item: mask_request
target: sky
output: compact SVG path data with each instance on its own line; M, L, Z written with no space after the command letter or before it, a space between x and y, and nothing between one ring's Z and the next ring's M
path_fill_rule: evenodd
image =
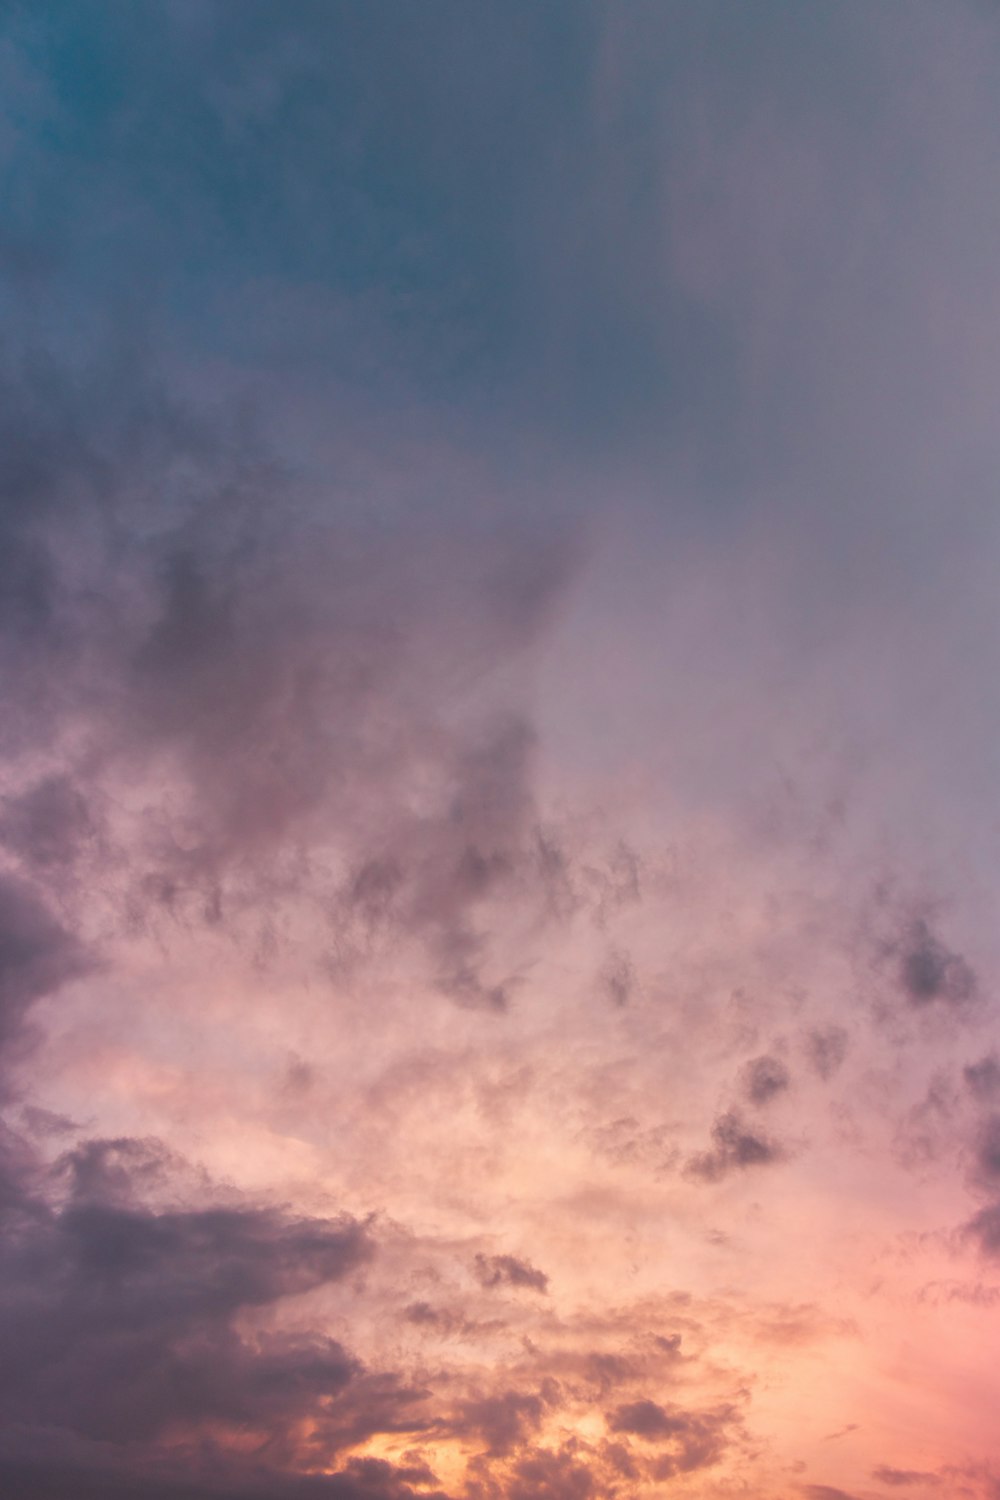
M997 1345L1000 1334L1000 598L1000 15L981 0L2 0L0 31L0 1494L31 1500L1000 1500Z

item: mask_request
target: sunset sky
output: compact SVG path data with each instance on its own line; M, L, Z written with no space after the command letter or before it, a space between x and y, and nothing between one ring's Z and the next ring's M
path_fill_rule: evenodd
M17 1500L1000 1500L1000 14L987 0L3 0L0 45L0 1497Z

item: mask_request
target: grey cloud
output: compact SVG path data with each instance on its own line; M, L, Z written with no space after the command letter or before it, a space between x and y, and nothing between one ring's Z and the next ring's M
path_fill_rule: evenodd
M633 1378L637 1373L634 1363L621 1355L599 1352L594 1352L585 1359L585 1367L588 1377L602 1393Z
M982 1254L991 1259L1000 1258L1000 1201L988 1205L972 1217L964 1227L966 1235L976 1241Z
M21 794L4 798L0 807L0 840L29 864L40 869L65 868L74 862L86 842L94 838L96 831L95 821L87 799L68 776L61 774L46 777Z
M975 1146L975 1173L979 1181L989 1187L1000 1183L1000 1114L993 1114L986 1117L980 1125Z
M548 1289L548 1276L527 1261L511 1255L496 1255L488 1256L480 1253L475 1256L475 1274L481 1286L490 1289L502 1286L530 1289L545 1294Z
M918 1008L934 1003L940 1003L958 1008L970 1001L976 993L976 976L964 958L948 949L933 933L925 920L919 919L913 922L901 944L899 967L900 984L910 1004Z
M354 1221L296 1219L272 1210L232 1207L156 1211L138 1201L147 1190L160 1187L171 1163L155 1142L88 1141L66 1156L56 1179L69 1194L60 1208L42 1196L43 1174L25 1153L8 1157L16 1196L9 1195L0 1249L0 1333L9 1358L0 1377L0 1402L8 1428L53 1427L83 1442L112 1444L112 1452L141 1441L154 1443L166 1430L218 1422L268 1431L275 1451L283 1445L293 1458L293 1427L303 1411L323 1412L326 1440L335 1448L338 1432L352 1432L367 1421L395 1420L409 1397L390 1382L377 1387L337 1341L321 1336L238 1333L235 1317L347 1277L371 1259L373 1246L364 1228ZM328 1405L335 1396L344 1398L338 1410Z
M491 1455L504 1455L522 1444L540 1425L550 1401L545 1394L530 1394L517 1391L507 1391L479 1399L462 1402L453 1421L454 1430L467 1438L473 1438L485 1443Z
M339 1472L322 1476L295 1475L258 1463L244 1476L224 1478L212 1456L204 1465L204 1477L175 1471L168 1460L147 1466L112 1465L105 1454L99 1456L68 1448L62 1457L52 1455L61 1445L49 1432L44 1443L21 1445L45 1450L24 1455L0 1450L0 1478L5 1494L24 1500L65 1500L70 1493L76 1500L419 1500L449 1500L428 1470L418 1465L396 1466L378 1459L350 1459Z
M12 876L0 875L0 1047L9 1043L20 1027L29 1008L35 1001L86 971L92 962L77 939L52 916L30 887Z
M536 1449L517 1459L507 1484L505 1500L588 1500L599 1493L598 1484L588 1465L571 1447L562 1450Z
M712 1130L713 1149L690 1158L685 1169L688 1175L710 1182L717 1182L732 1173L779 1162L784 1156L783 1149L763 1135L747 1127L738 1112L732 1109L715 1120Z
M996 1099L1000 1093L1000 1062L994 1052L986 1055L977 1062L966 1065L963 1070L963 1075L970 1092L977 1101L987 1103Z
M124 921L222 921L283 898L302 896L327 912L337 963L394 939L421 944L440 991L466 1007L504 1011L516 980L491 966L489 904L511 895L552 916L564 878L545 855L534 797L534 733L514 695L477 714L455 712L475 681L529 649L544 629L575 567L569 528L511 519L482 538L474 526L430 516L386 536L335 493L318 502L264 453L265 442L227 409L196 419L135 361L94 373L105 404L94 412L67 373L52 372L44 442L13 445L0 521L0 612L10 604L0 648L8 654L8 738L59 751L70 714L77 728L58 769L0 805L0 836L27 867L53 880L85 850L113 868ZM143 815L117 819L115 840L100 822L101 791L142 787ZM26 374L9 378L15 426L36 435L38 398ZM355 872L338 892L312 849L329 844ZM411 794L418 779L436 788L418 812Z
M609 1428L615 1432L635 1435L654 1443L672 1444L673 1451L657 1460L653 1476L662 1480L712 1465L723 1455L736 1414L731 1407L691 1412L672 1406L666 1407L650 1400L641 1400L619 1406L608 1418Z
M749 1061L743 1073L743 1085L745 1094L751 1103L757 1106L763 1106L790 1087L791 1077L787 1066L780 1059L770 1055L764 1055Z
M902 1487L918 1484L933 1484L939 1482L940 1476L930 1471L902 1469L887 1465L880 1465L872 1470L872 1478L891 1487Z

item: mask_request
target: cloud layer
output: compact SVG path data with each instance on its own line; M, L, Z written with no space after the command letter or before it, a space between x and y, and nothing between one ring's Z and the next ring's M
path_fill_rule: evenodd
M992 1332L1000 1310L1000 1037L996 1015L996 472L998 25L984 7L757 4L431 4L391 11L348 3L181 0L125 6L8 5L0 22L0 319L0 1486L20 1500L725 1500L870 1500L1000 1496Z

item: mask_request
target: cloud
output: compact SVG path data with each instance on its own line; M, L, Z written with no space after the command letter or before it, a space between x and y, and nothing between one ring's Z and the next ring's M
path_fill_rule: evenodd
M0 815L0 838L15 854L40 870L49 871L73 865L87 842L95 837L96 829L94 817L85 796L66 775L55 775L44 778L19 795L3 799Z
M503 1456L523 1446L527 1437L535 1432L541 1424L549 1401L542 1395L511 1391L506 1391L494 1395L463 1401L454 1420L455 1428L464 1437L472 1437L485 1443L488 1454Z
M528 1261L509 1255L487 1255L480 1253L475 1256L475 1274L481 1286L490 1289L506 1285L515 1288L525 1288L545 1294L548 1289L548 1278L546 1274L531 1265Z
M1000 1062L995 1053L989 1053L977 1062L965 1065L963 1072L964 1079L971 1093L979 1102L988 1103L1000 1095Z
M561 1450L538 1448L519 1458L515 1464L506 1486L506 1500L588 1500L599 1493L598 1483L585 1459L578 1456L570 1446Z
M989 1188L1000 1184L1000 1114L991 1114L984 1119L979 1127L975 1150L975 1172L978 1180Z
M976 995L976 976L965 959L949 950L931 931L925 920L919 919L912 923L903 941L899 965L900 984L910 1004L918 1009L936 1002L955 1007L965 1006Z
M768 1055L763 1055L750 1061L743 1071L743 1085L746 1096L754 1106L763 1106L790 1087L791 1077L787 1066L778 1058Z
M80 1500L185 1500L418 1500L448 1500L444 1491L435 1487L432 1474L416 1465L394 1465L378 1459L350 1459L339 1472L324 1476L292 1475L257 1464L251 1472L230 1481L213 1472L202 1479L168 1462L139 1475L95 1460L90 1456L69 1450L61 1460L50 1452L23 1456L0 1453L0 1476L11 1494L26 1500L63 1500L69 1491Z
M608 1418L609 1427L614 1432L637 1436L652 1443L673 1445L671 1455L658 1458L655 1467L655 1477L662 1480L710 1466L719 1460L729 1440L729 1431L735 1416L733 1409L728 1407L706 1412L688 1412L672 1406L666 1407L650 1400L641 1400L620 1405Z
M916 1484L934 1484L940 1482L940 1475L929 1471L902 1469L887 1465L880 1465L872 1470L872 1478L891 1487L904 1487Z
M86 972L93 962L79 941L56 920L29 886L11 875L0 875L0 1048L7 1047L18 1033L30 1007L43 996L58 990L62 985Z
M732 1173L773 1164L782 1160L784 1154L781 1147L745 1125L738 1111L730 1110L716 1120L712 1128L713 1149L690 1158L685 1169L688 1175L709 1182L719 1181Z
M965 1233L977 1241L981 1252L990 1259L1000 1257L1000 1201L988 1205L973 1216L965 1226Z
M390 1384L372 1385L353 1356L331 1337L263 1327L251 1333L240 1319L354 1274L372 1258L373 1245L364 1227L352 1220L302 1219L264 1208L215 1206L193 1209L147 1208L140 1199L168 1182L171 1161L155 1142L89 1140L65 1157L56 1178L69 1192L56 1207L42 1193L46 1175L25 1153L12 1162L19 1211L7 1214L0 1250L3 1275L0 1328L11 1359L0 1392L8 1430L28 1432L43 1425L82 1445L108 1445L122 1457L179 1433L255 1432L294 1463L302 1414L311 1411L324 1433L317 1441L332 1451L373 1422L392 1421L409 1398ZM350 1409L356 1390L368 1415Z
M940 1322L915 1293L961 1245L932 1231L967 1216L968 1243L997 1257L996 1076L992 922L995 630L996 201L996 28L972 5L906 11L705 3L410 8L387 27L368 7L191 0L117 9L84 0L0 18L0 160L12 185L0 242L0 854L0 1048L23 1134L0 1126L1 1488L44 1496L526 1500L712 1488L796 1488L786 1444L816 1341L876 1315L872 1339L823 1366L823 1426L847 1423L864 1391L858 1474L878 1460L895 1417L885 1355L903 1321L915 1368L934 1371L926 1440L946 1456L980 1421L966 1398L980 1372L962 1318L990 1314L991 1288L937 1298L967 1369L940 1359ZM745 1446L732 1415L758 1385ZM959 1034L967 1017L984 1029L975 1060ZM968 1158L975 1207L953 1209ZM890 1256L894 1296L873 1283Z

